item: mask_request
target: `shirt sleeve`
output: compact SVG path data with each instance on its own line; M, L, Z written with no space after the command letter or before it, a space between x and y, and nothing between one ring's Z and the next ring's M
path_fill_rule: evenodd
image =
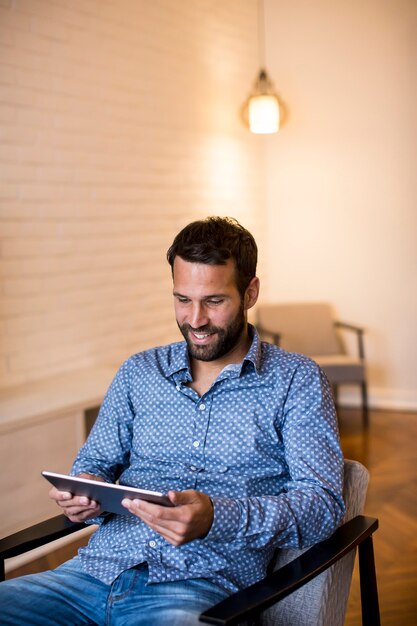
M84 445L80 448L71 470L71 475L77 475L83 472L102 477L107 482L115 483L123 470L128 466L131 448L132 436L133 409L130 401L129 382L130 361L128 360L120 368L109 388L104 399L96 421Z
M230 542L240 541L242 548L288 547L303 548L322 540L331 535L340 523L345 511L343 499L343 456L340 446L336 415L330 386L324 374L314 362L306 359L296 370L290 384L279 426L284 446L287 478L282 494L243 498L213 497L214 519L210 532L203 541Z

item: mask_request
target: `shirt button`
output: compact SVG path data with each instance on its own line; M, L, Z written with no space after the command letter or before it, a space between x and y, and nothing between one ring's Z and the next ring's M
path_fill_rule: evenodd
M157 544L156 545L156 541L152 540L150 542L149 540L149 545L151 548L155 548Z
M180 385L176 385L176 390L178 391L182 390L181 389Z
M199 405L199 409L200 411L204 411L206 407L207 406L203 403Z
M200 442L196 440L196 441L193 442L193 446L196 448L198 448L200 444Z
M191 465L190 468L190 470L194 472L197 471L197 467L193 465Z

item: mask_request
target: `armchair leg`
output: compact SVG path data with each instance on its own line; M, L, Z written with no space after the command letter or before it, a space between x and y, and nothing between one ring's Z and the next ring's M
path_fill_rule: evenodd
M360 583L362 611L362 626L380 626L380 617L378 595L374 555L372 534L359 545L359 561Z
M367 384L364 380L361 384L362 406L363 424L365 428L369 428L369 412L368 401Z

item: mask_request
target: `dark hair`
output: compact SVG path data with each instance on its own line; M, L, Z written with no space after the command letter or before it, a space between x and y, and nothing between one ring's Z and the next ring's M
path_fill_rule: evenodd
M256 275L257 255L257 245L251 233L242 226L234 218L213 216L205 219L192 222L180 231L175 238L167 253L167 258L172 270L176 256L180 256L184 261L214 265L225 265L229 259L234 259L236 267L236 285L242 298L252 278Z

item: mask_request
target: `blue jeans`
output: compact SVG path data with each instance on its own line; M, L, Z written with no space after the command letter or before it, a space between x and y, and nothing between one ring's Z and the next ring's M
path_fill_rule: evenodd
M146 585L148 578L148 570L146 564L124 571L110 586L83 572L76 557L54 570L13 579L0 583L0 623L4 626L20 626L33 625L44 626L65 624L71 626L85 625L114 626L195 626L202 623L197 620L199 614L228 595L226 591L214 584L202 579L161 583Z

